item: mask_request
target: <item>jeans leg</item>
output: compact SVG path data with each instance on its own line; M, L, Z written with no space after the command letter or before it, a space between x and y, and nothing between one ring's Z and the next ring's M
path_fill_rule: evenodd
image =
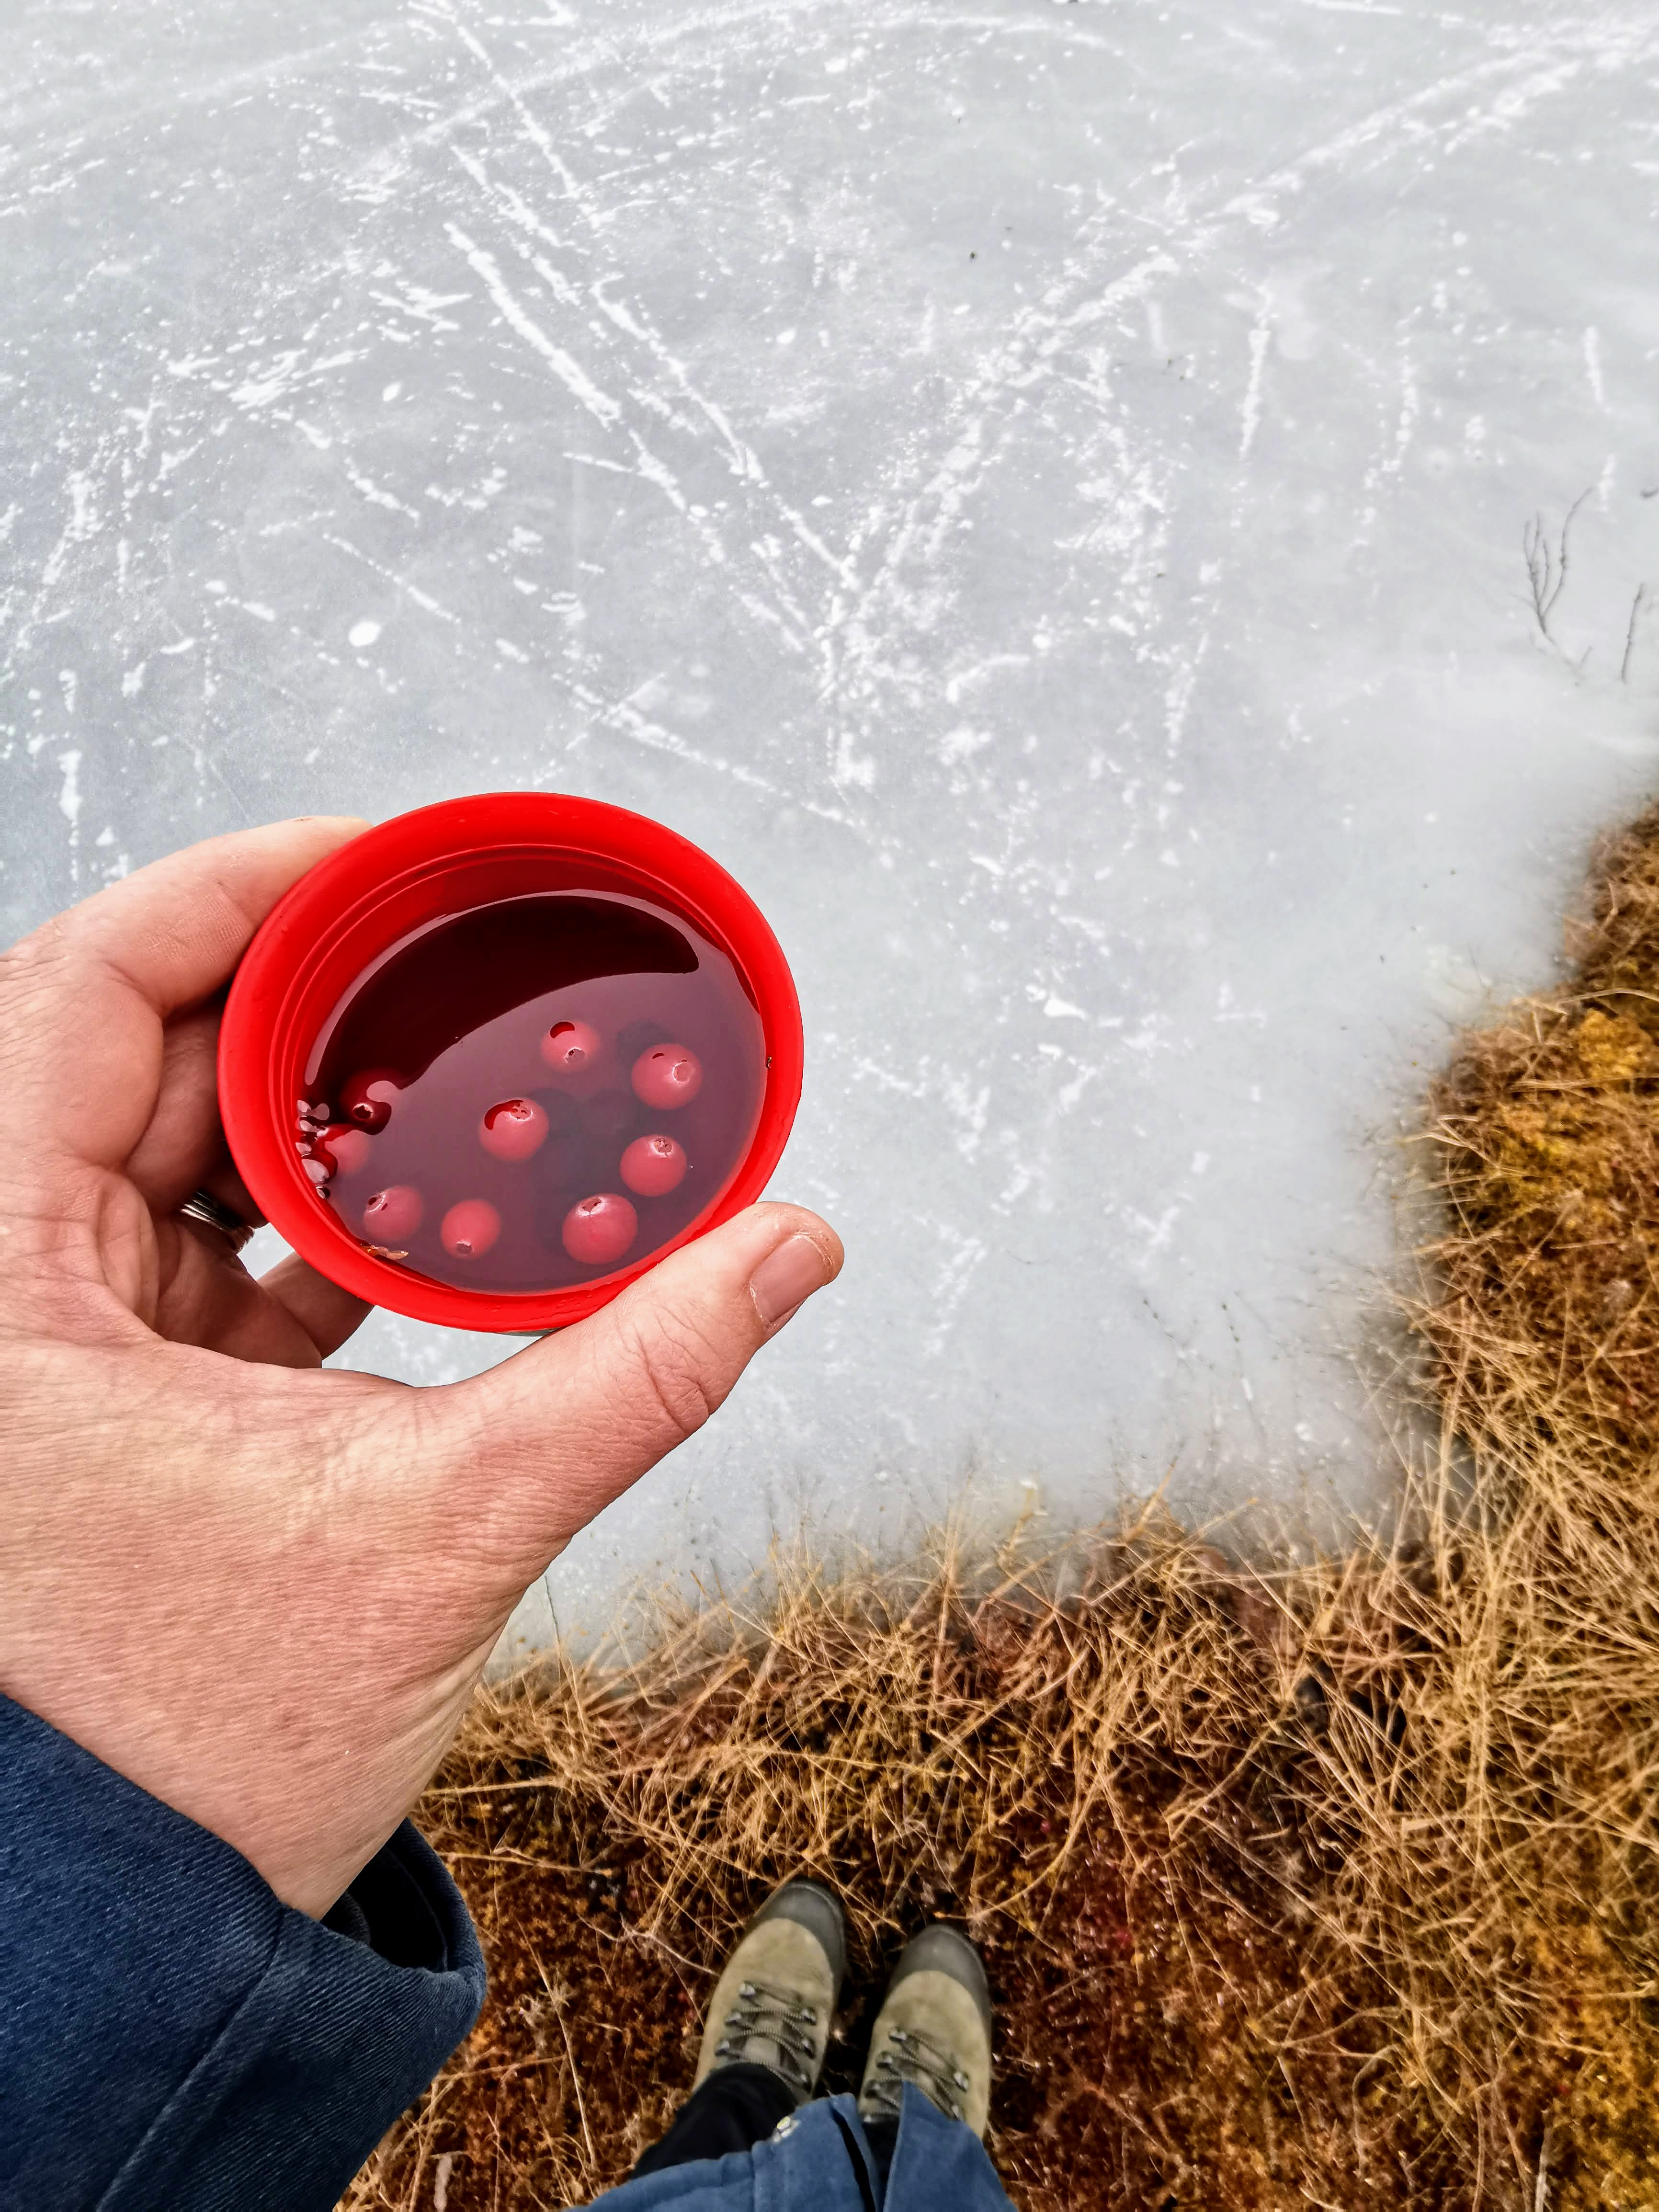
M641 2156L631 2172L636 2177L689 2163L748 2150L770 2135L780 2120L797 2107L794 2094L769 2068L741 2062L717 2068L683 2105L664 2136Z

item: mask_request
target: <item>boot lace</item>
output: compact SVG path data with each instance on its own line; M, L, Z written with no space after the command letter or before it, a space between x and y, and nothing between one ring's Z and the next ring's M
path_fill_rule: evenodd
M760 2038L775 2046L777 2058L753 2060L777 2073L793 2087L809 2094L816 2078L817 2051L814 2031L818 2024L816 2008L801 2002L798 1993L763 1983L746 1981L740 1985L736 2006L726 2016L722 2038L716 2046L716 2057L731 2061L744 2061L750 2041Z
M958 2122L966 2117L962 2094L969 2089L969 2079L950 2049L916 2030L895 2027L888 2032L885 2045L875 2060L860 2103L873 2109L872 2116L896 2119L901 2116L903 2082L909 2081L939 2109Z

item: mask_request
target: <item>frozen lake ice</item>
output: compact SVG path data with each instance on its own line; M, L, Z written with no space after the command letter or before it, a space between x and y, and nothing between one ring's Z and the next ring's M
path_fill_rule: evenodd
M1035 1502L1059 1529L1158 1484L1191 1516L1261 1498L1304 1519L1387 1498L1389 1423L1370 1399L1395 1255L1401 1133L1457 1024L1549 976L1591 836L1650 790L1659 745L1659 6L1470 8L1454 16L1358 0L0 0L0 738L5 935L191 838L303 810L386 814L464 789L554 786L644 809L710 848L758 896L796 965L809 1036L805 1108L775 1188L823 1209L847 1237L848 1271L763 1358L715 1425L584 1535L520 1611L520 1636L592 1627L636 1575L741 1576L778 1530L900 1547L968 1490L988 1521ZM376 1316L346 1358L420 1382L473 1371L503 1348ZM1559 553L1569 558L1540 623L1522 557L1524 531Z

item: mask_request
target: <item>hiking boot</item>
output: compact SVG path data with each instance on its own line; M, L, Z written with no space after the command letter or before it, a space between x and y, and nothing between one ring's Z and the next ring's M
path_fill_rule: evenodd
M944 1923L934 1923L911 1942L902 1954L872 2031L870 2051L858 2098L859 2112L866 2123L898 2119L904 2082L909 2081L947 2117L963 2122L981 2139L988 2124L990 2091L992 2008L986 1973L977 1951L964 1936Z
M840 1902L831 1892L809 1881L793 1880L776 1890L756 1915L726 1963L711 1998L695 2084L698 2087L719 2067L739 2063L760 2064L783 2081L799 2105L811 2099L822 2072L831 2021L839 1996L846 1958L844 1917Z

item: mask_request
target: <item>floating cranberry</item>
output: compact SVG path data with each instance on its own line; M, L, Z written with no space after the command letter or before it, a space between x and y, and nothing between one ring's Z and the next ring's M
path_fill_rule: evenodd
M488 1152L504 1161L520 1162L529 1158L539 1149L548 1134L548 1115L534 1100L523 1097L512 1097L492 1105L483 1115L479 1127L479 1139Z
M463 1200L450 1208L441 1221L440 1235L444 1249L454 1258L467 1259L481 1257L493 1247L501 1234L501 1220L495 1208L483 1200Z
M686 1173L688 1162L684 1150L675 1139L664 1134L652 1134L637 1139L623 1152L620 1167L621 1178L631 1191L650 1198L667 1194L678 1187Z
M671 1042L648 1048L635 1062L631 1078L635 1092L644 1103L658 1110L671 1110L687 1105L697 1094L702 1083L702 1069L697 1057L684 1045Z
M362 1217L363 1231L369 1241L386 1245L402 1245L419 1229L424 1214L424 1202L419 1191L411 1186L392 1185L374 1193L364 1202Z
M569 1257L581 1265L606 1266L619 1261L635 1240L638 1218L632 1205L617 1193L604 1193L585 1198L568 1211L562 1225L562 1240Z
M541 1054L547 1065L561 1075L573 1076L588 1073L598 1064L603 1048L600 1035L592 1026L582 1021L562 1020L553 1024L541 1040Z
M346 1083L341 1090L341 1119L370 1133L375 1133L386 1127L402 1088L402 1080L395 1072L383 1068L366 1070Z
M325 1160L330 1173L353 1175L367 1165L374 1150L368 1131L349 1124L337 1124L317 1131L312 1141L312 1156Z

